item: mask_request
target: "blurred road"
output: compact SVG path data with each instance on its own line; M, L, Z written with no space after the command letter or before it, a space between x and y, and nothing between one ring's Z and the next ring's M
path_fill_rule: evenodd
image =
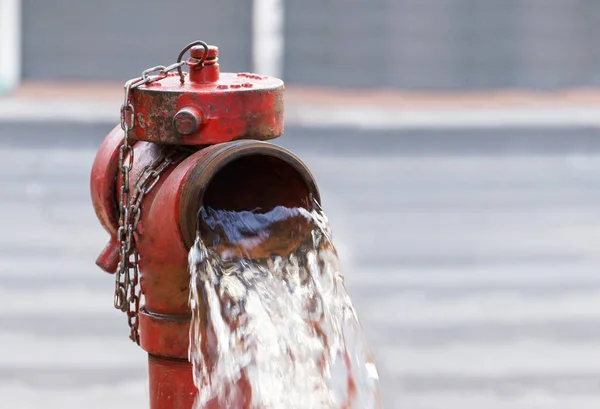
M561 409L600 408L600 143L596 132L587 130L498 130L492 131L364 132L353 130L314 130L294 128L279 142L299 155L315 173L346 271L348 285L379 364L386 409ZM89 172L98 145L111 125L4 124L0 124L0 346L0 396L6 408L115 409L147 408L145 353L128 341L125 318L112 308L112 279L93 264L107 237L97 222L88 196Z

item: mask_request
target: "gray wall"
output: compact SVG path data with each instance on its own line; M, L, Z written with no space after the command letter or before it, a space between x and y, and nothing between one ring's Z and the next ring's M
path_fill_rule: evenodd
M284 79L291 84L331 85L345 87L398 87L410 89L488 89L512 87L547 89L600 84L600 0L285 0L285 60ZM52 0L24 0L24 78L40 80L121 80L132 77L149 66L173 62L182 46L195 38L220 46L221 64L224 71L251 71L251 16L252 0Z
M362 87L400 87L412 89L471 89L517 87L548 89L572 86L600 84L600 0L304 0L300 1L288 0L286 4L286 36L285 79L291 83Z
M24 61L23 74L25 79L44 80L124 80L138 75L143 70L152 66L169 64L175 61L180 50L192 40L202 40L220 47L220 64L227 71L248 71L251 66L251 0L125 0L23 0L23 41Z

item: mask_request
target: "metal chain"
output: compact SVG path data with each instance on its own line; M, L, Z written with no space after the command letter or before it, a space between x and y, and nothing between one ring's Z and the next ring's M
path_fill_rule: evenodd
M130 187L130 172L133 166L134 158L134 150L131 141L131 132L135 126L135 110L132 100L132 91L140 86L165 78L169 72L180 68L186 63L179 61L169 66L156 66L144 71L141 77L132 79L126 82L124 102L121 108L121 127L124 132L123 144L120 148L119 159L119 169L122 183L119 193L119 225L117 236L120 245L119 254L120 259L115 276L115 284L114 307L127 313L131 340L139 345L138 318L140 302L139 277L138 266L139 256L136 248L134 234L141 216L141 204L144 196L150 192L158 182L162 173L172 164L182 159L184 152L174 147L168 153L164 147L162 154L150 165L143 169L134 184L133 193Z

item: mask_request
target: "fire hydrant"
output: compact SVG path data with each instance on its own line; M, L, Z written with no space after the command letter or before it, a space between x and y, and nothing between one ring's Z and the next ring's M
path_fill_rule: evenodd
M307 167L288 150L264 141L279 137L283 132L283 102L284 84L280 79L248 73L219 73L218 48L197 40L182 50L176 64L151 68L125 85L125 97L121 112L121 123L110 132L99 149L91 172L91 197L98 218L111 239L96 261L100 268L115 275L115 307L127 314L132 340L148 352L150 409L191 409L197 392L188 359L189 331L191 312L188 302L190 280L187 257L196 237L199 211L203 205L238 211L258 208L271 209L279 205L311 207L320 200L315 180ZM181 58L189 50L191 56L183 63ZM216 401L208 408L223 408ZM189 68L189 74L182 70L184 64Z

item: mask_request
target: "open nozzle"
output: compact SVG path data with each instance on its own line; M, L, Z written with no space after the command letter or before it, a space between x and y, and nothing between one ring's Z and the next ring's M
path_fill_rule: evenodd
M198 158L183 187L180 205L180 227L186 249L191 247L197 234L210 246L222 250L226 249L243 251L247 257L258 259L276 255L288 254L308 237L311 231L312 221L300 212L289 209L304 209L309 212L319 205L320 197L314 178L306 166L290 152L273 144L256 141L237 141L211 146L202 151L202 158ZM258 237L268 223L272 235ZM238 225L234 227L232 217L236 218Z

